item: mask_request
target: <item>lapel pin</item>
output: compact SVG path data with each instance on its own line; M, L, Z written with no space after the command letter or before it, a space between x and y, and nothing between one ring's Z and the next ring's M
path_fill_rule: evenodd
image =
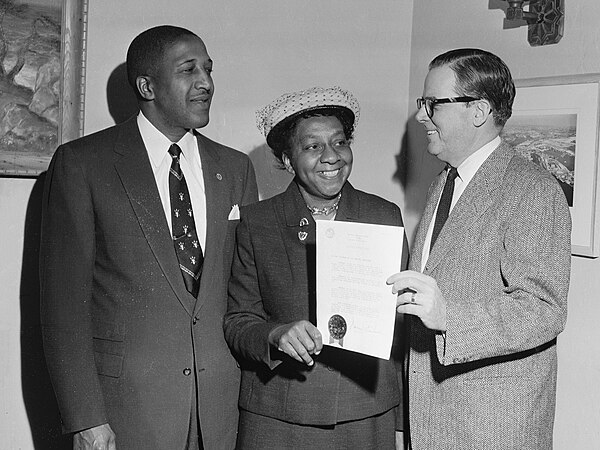
M219 181L221 181L223 177L222 176L219 172L218 174L217 172L216 177Z
M309 222L307 218L302 218L300 221L299 226L308 226L309 224Z
M298 237L300 241L303 241L307 238L308 234L308 233L303 231L299 231L298 233Z

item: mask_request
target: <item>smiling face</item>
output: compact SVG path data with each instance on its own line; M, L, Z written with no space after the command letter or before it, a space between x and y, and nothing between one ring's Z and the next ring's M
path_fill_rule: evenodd
M351 149L340 120L334 116L315 116L299 119L291 140L291 148L281 156L287 170L295 175L304 199L310 206L321 207L330 206L335 200L349 176L352 168L353 157Z
M178 141L189 129L205 127L209 121L209 113L214 87L211 75L213 64L201 39L193 35L181 36L175 43L166 48L159 64L151 74L138 78L139 88L146 101L141 103L142 110L151 123L173 142Z
M426 128L428 143L428 152L443 161L457 167L472 153L480 147L477 141L477 128L474 124L474 110L473 103L448 103L435 105L432 118L427 115L424 105L418 112L415 118ZM463 95L456 92L455 77L454 72L447 65L431 69L426 78L424 85L423 97L438 98L456 97Z

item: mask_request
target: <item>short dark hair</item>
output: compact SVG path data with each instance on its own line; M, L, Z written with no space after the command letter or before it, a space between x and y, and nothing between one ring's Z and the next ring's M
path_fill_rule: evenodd
M267 142L278 162L283 166L283 162L282 155L291 149L293 144L292 139L295 133L297 126L301 119L320 116L333 116L337 118L342 125L345 137L348 141L352 141L354 133L354 113L347 108L337 107L318 107L296 114L285 119L277 125L269 134Z
M192 36L200 38L196 34L184 28L170 25L161 25L149 29L139 34L131 43L127 52L126 62L128 82L134 90L139 99L139 93L136 85L136 81L139 76L151 74L153 69L158 66L165 52L170 46L179 41L183 37Z
M431 61L429 69L445 66L449 66L455 74L456 80L456 88L458 96L469 96L486 100L490 102L493 111L494 123L499 127L503 127L512 114L512 107L515 95L515 88L510 70L504 62L497 56L485 50L469 48L450 50L438 56Z

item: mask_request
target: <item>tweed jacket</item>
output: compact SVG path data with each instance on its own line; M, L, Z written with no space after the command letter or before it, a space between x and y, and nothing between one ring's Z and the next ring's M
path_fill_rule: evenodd
M221 323L226 307L226 292L233 250L236 221L227 220L233 204L245 205L258 199L253 168L247 156L197 134L204 177L207 211L207 229L204 267L197 299L186 290L149 159L137 126L136 118L124 123L60 146L54 156L47 174L44 194L41 257L42 327L47 364L58 402L65 432L75 432L108 422L116 435L117 449L184 449L186 441L192 401L197 401L205 449L230 449L234 448L237 430L239 370L224 340ZM198 388L197 399L192 399L195 366Z
M549 173L519 156L503 142L482 165L454 207L431 252L423 272L435 279L447 304L447 330L445 335L426 329L418 318L412 318L409 371L409 415L413 450L551 449L554 414L557 361L555 339L565 326L570 268L570 216L565 197L558 184ZM445 171L433 182L428 194L425 211L417 230L410 265L411 270L420 271L425 236L445 181Z
M224 322L226 340L238 358L242 367L242 379L239 402L240 408L258 414L297 424L330 425L338 422L365 418L387 411L400 403L400 392L396 362L393 358L387 361L348 351L325 346L319 356L314 356L315 364L310 368L269 347L267 339L270 331L279 325L305 319L315 322L315 223L305 204L296 183L292 182L284 193L241 210L241 220L236 234L237 242L229 288L228 310ZM401 211L397 206L383 199L354 189L349 182L343 188L336 220L402 226ZM298 239L301 232L309 233L305 240Z

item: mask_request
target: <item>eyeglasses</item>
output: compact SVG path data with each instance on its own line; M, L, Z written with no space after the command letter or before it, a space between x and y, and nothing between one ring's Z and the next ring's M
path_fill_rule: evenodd
M424 106L427 114L430 119L432 118L434 113L434 109L437 104L452 103L465 103L473 101L480 100L478 98L467 96L458 96L460 97L442 98L437 98L425 97L417 98L416 103L419 110Z

